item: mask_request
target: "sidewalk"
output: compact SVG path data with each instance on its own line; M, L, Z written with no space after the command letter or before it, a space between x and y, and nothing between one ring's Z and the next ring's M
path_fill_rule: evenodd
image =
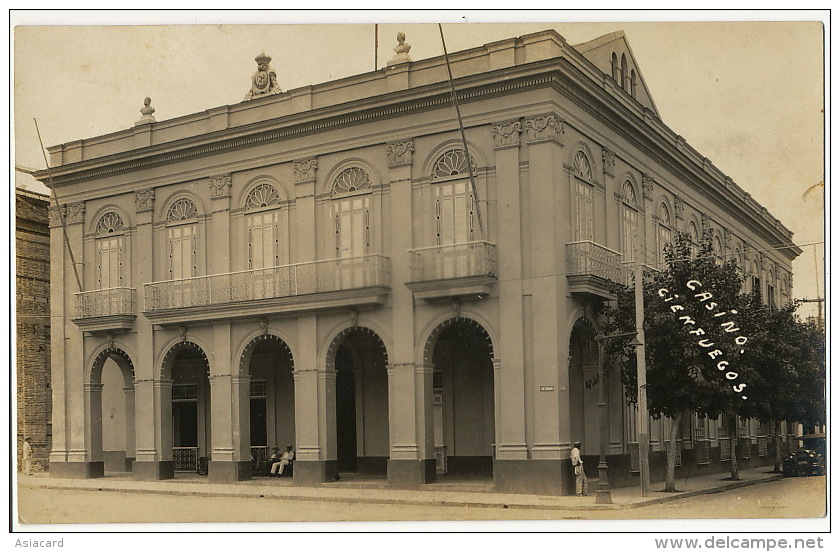
M132 480L130 474L109 474L99 479L57 479L45 474L26 476L18 473L18 485L33 488L44 488L222 497L267 498L294 500L383 504L457 506L558 510L614 510L641 507L703 494L712 493L779 479L782 475L770 473L771 466L740 471L741 481L726 481L728 473L677 480L677 493L664 493L664 482L652 483L650 497L641 497L639 486L612 490L612 504L595 504L596 480L589 480L589 496L580 498L572 496L549 496L494 493L490 483L474 482L430 484L422 490L396 490L387 488L384 479L327 483L317 487L297 487L289 479L259 478L232 484L209 483L206 477L189 475L170 480L146 482Z

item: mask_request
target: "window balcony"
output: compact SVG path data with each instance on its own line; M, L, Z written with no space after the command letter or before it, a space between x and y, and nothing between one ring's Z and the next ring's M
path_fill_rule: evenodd
M572 294L587 298L593 298L597 300L613 300L617 298L614 288L615 283L624 283L621 267L621 254L591 241L568 242L566 246L567 264L567 280Z
M92 332L127 331L131 329L136 316L136 293L134 288L118 287L114 288L75 293L76 315L73 321L79 328Z
M427 247L410 250L411 281L406 284L414 293L415 298L429 300L458 298L480 297L488 295L497 278L496 271L496 249L494 244L484 241L476 241L459 244Z
M297 312L346 307L359 307L383 304L390 289L390 259L379 255L319 261L237 272L150 283L145 285L145 316L151 320L164 324L206 320L229 319L286 312Z

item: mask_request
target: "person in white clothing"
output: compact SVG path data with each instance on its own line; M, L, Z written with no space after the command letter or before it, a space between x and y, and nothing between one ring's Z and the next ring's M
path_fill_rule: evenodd
M294 453L292 450L292 446L288 445L286 450L281 456L279 461L272 464L271 471L271 476L282 476L285 467L289 465L294 459Z
M25 475L31 475L32 469L32 456L31 439L27 436L24 440L22 452L22 456L24 471Z
M582 459L580 454L581 442L575 442L570 454L570 458L574 471L576 479L576 496L587 496L587 480Z

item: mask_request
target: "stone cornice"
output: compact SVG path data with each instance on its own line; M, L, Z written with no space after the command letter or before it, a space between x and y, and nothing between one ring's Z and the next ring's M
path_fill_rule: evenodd
M52 168L52 185L59 185L162 165L287 139L357 124L370 120L393 117L409 113L451 105L451 97L447 83L438 83L389 95L398 100L388 104L386 100L374 98L315 110L192 137ZM459 102L467 103L528 88L546 86L554 77L549 73L535 74L495 83L490 77L498 72L466 77L459 91ZM38 179L47 180L47 170L35 174Z
M461 102L466 103L548 85L627 141L644 155L657 160L662 168L675 174L677 180L696 190L728 215L739 219L769 243L790 243L792 233L768 213L762 211L760 205L659 120L655 113L640 106L636 101L608 89L604 79L592 78L592 68L578 55L573 54L472 75L457 79ZM250 124L53 168L53 184L58 186L98 177L137 170L298 137L304 135L362 123L369 120L397 117L407 113L448 106L451 100L446 82L437 83ZM794 245L784 253L792 259L802 251ZM40 171L34 176L43 181L47 179L47 171ZM638 167L643 170L656 167Z

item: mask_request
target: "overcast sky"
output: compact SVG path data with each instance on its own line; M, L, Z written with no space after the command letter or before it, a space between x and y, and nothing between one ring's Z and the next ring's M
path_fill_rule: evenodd
M355 15L371 24L338 25L331 11L308 15L271 12L154 15L138 12L106 17L122 26L88 26L94 15L74 14L65 17L22 14L14 31L14 161L19 166L44 168L33 121L36 117L46 146L126 129L139 119L144 97L150 96L158 121L241 101L249 87L257 53L271 54L281 87L286 90L374 70L374 21L379 21L379 69L392 57L398 30L406 33L413 61L443 54L437 26L417 23L418 19L437 21L432 15L406 12ZM603 20L609 12L553 14L526 12L517 15L538 23L457 23L458 12L446 12L444 30L449 52L551 28L575 45L617 30L623 30L663 121L793 230L796 244L810 244L824 240L823 182L824 174L823 109L823 25L817 22L628 22L644 14L615 14L625 22L555 23L558 19ZM794 295L801 298L817 296L817 271L824 272L821 244L807 247L794 264ZM29 177L15 172L15 184L39 191L47 190ZM125 26L163 21L248 24ZM331 24L270 25L308 19L310 23L331 18ZM514 15L495 12L484 17L510 21ZM819 294L824 292L824 279L819 275ZM468 21L482 18L476 13Z

